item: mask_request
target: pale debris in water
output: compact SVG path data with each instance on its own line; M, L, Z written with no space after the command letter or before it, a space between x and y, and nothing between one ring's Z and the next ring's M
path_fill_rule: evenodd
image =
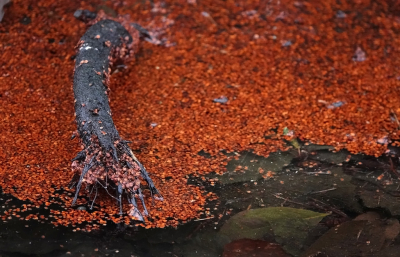
M352 58L352 60L358 62L362 62L366 60L366 53L359 47L358 46Z
M8 4L10 1L11 0L0 0L0 23L2 20L4 15L4 11L3 9L4 5Z

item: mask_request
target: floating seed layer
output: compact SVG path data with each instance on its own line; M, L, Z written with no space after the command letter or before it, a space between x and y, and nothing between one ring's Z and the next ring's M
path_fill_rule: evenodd
M173 226L199 216L204 210L205 200L215 198L196 185L187 185L187 178L192 174L201 177L211 172L222 173L228 159L220 152L252 150L257 154L266 156L271 152L287 149L281 138L285 127L302 140L348 149L352 152L379 155L385 152L390 141L399 139L398 125L395 118L400 116L400 52L399 43L400 19L396 11L400 8L389 1L278 1L224 1L218 2L205 0L192 4L182 1L170 1L141 4L129 0L107 2L108 9L122 15L129 14L131 20L152 31L171 47L162 47L146 43L142 45L136 59L116 69L112 77L111 90L113 117L121 137L132 140L131 149L144 165L165 199L152 204L149 190L144 192L146 204L152 221L145 222L147 227ZM73 173L70 168L70 161L79 148L79 143L68 140L76 127L73 116L72 78L74 47L86 30L85 25L75 19L72 14L78 9L95 10L103 1L88 1L77 3L54 1L16 1L8 8L0 25L1 72L0 77L0 162L0 184L4 191L21 199L30 200L34 206L48 205L55 223L64 225L81 223L88 220L96 220L102 225L107 219L129 222L129 219L116 217L115 199L99 195L97 201L99 206L94 213L70 209L74 191L59 193L56 189L67 186ZM4 220L18 212L17 207L4 214ZM202 150L210 154L211 159L197 155ZM78 198L77 205L87 205L86 199ZM64 206L62 210L56 210L54 206ZM38 218L33 214L28 218Z

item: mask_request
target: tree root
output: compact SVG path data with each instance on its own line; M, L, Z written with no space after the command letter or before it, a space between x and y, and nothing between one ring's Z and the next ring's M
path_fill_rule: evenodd
M70 185L77 188L72 204L76 203L80 189L84 183L89 192L89 197L92 201L92 208L97 196L99 187L105 189L108 194L117 200L120 209L119 213L122 214L122 195L126 195L131 208L127 214L140 221L144 221L144 216L148 215L141 187L141 179L145 180L149 187L153 199L163 199L143 166L134 155L128 145L128 141L121 139L112 119L108 96L109 90L108 86L110 73L110 66L113 60L127 58L132 55L138 44L140 32L132 27L129 32L119 23L112 20L105 19L97 22L86 31L79 43L75 66L73 87L75 99L75 111L77 127L83 150L72 160L72 169L75 173ZM142 213L138 208L136 197L140 200L143 209ZM117 193L116 197L111 195L109 191L110 188Z

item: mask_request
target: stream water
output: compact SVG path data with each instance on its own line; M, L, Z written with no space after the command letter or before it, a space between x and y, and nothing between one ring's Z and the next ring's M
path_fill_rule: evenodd
M227 166L228 172L221 176L210 174L205 182L194 177L187 181L217 194L219 199L208 204L209 211L214 214L214 218L197 219L181 225L176 228L146 229L108 223L99 230L88 233L75 230L71 227L54 227L44 219L26 221L15 218L7 220L1 224L0 237L0 256L7 256L211 256L317 256L313 253L321 252L322 256L395 256L400 248L400 240L397 236L400 230L398 219L400 215L398 158L399 148L390 148L389 154L378 158L362 155L351 155L345 150L334 152L330 146L304 145L300 149L273 153L267 158L261 157L250 152L235 153L239 158L229 162ZM25 203L6 194L0 194L0 209L5 210L20 206ZM48 217L48 211L42 207L31 211ZM277 217L271 216L271 210L275 211L277 206L282 214ZM311 223L295 223L299 221L312 219L316 221ZM287 211L292 215L296 215L298 209L298 216L286 216ZM260 212L254 216L248 214L256 211ZM336 230L336 236L331 233L331 229ZM276 224L286 224L283 228ZM336 243L340 248L332 248ZM311 211L304 215L303 210ZM214 181L213 186L208 179Z

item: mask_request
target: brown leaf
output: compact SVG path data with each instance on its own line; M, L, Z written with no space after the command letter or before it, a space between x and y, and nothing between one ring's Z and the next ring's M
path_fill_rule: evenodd
M249 257L247 256L256 257L289 257L290 255L285 252L281 247L281 246L275 243L271 243L266 241L260 240L245 239L241 239L232 242L225 245L222 257Z

